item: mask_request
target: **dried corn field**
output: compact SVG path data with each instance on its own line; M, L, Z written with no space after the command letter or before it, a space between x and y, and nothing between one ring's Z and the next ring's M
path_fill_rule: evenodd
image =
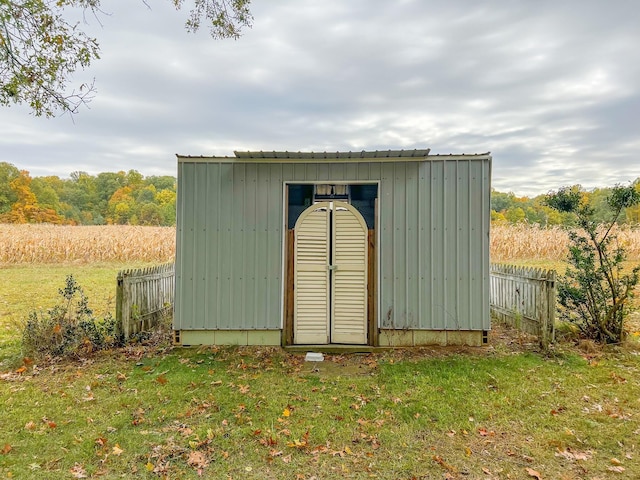
M16 225L0 224L0 264L82 263L119 262L129 262L136 261L164 263L173 259L175 250L175 227L150 227L128 226L64 226L37 224Z
M567 257L568 234L566 230L560 227L549 228L545 229L527 225L510 225L506 226L492 226L490 242L491 262L505 262L521 260L542 260L561 261ZM625 227L616 229L615 233L618 239L618 243L627 250L629 259L635 261L640 260L640 228L631 228Z
M26 225L14 225L0 224L0 264L70 263L131 262L136 261L162 263L173 260L175 252L175 227L103 226L62 226L30 224ZM513 226L493 226L491 230L490 249L492 262L506 262L522 260L546 260L559 261L566 258L568 237L566 231L561 228L542 229L525 225ZM617 233L619 241L627 248L630 260L640 260L640 229L621 228Z

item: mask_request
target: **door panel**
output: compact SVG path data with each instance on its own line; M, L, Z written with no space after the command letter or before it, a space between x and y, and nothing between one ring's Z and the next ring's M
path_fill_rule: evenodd
M333 214L332 261L332 300L331 343L367 344L367 228L360 214L351 206L342 202L335 202Z
M295 229L295 256L294 283L295 287L294 308L294 344L324 344L329 342L329 213L328 203L324 208L319 203L312 211L304 212L299 219Z
M355 208L343 202L323 202L314 205L302 213L295 225L294 302L294 344L321 344L332 343L367 344L367 271L368 231L363 218Z

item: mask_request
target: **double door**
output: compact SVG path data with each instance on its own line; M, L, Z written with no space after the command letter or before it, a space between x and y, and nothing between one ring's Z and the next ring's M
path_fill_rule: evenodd
M348 203L337 201L316 203L302 213L295 224L294 267L294 326L293 339L295 344L367 344L367 271L368 233L366 224L361 214Z

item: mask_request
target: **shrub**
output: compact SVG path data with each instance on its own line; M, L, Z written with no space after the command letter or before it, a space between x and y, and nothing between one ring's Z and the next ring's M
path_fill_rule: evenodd
M605 222L596 221L594 207L584 200L583 192L577 188L566 187L548 195L546 200L548 205L561 212L571 213L576 217L578 226L582 229L569 232L569 266L564 277L560 279L558 288L559 302L564 308L561 312L561 318L577 325L584 337L602 343L619 343L625 338L624 321L629 311L629 301L639 280L640 266L637 266L627 273L623 273L623 264L626 259L626 252L623 246L618 243L613 228L624 209L640 203L640 195L633 186L615 186L606 201L610 211L610 219Z
M109 313L102 319L95 318L93 311L89 307L88 300L73 276L68 274L64 287L57 292L62 297L60 303L45 312L32 311L29 315L23 330L23 348L26 355L37 357L43 357L50 356L55 357L80 356L94 351L121 345L122 339L118 331L115 319Z

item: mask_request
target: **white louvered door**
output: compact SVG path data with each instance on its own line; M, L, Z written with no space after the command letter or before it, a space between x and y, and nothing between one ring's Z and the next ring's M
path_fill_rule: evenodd
M332 266L332 279L331 283L332 295L331 342L349 344L367 344L367 228L363 218L354 208L344 202L335 202L333 211Z
M330 203L319 203L307 210L300 216L295 228L294 318L294 344L325 344L329 342L329 227Z
M343 202L323 202L314 205L302 213L295 226L294 308L294 344L323 344L330 343L367 344L367 228L364 220L354 207Z

